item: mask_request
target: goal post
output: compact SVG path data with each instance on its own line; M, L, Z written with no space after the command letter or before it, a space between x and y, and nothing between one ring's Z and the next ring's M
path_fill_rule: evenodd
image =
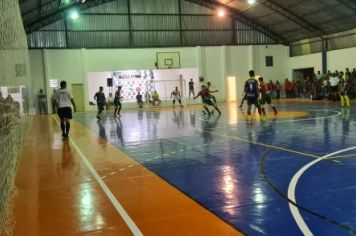
M151 107L170 106L172 105L173 98L171 98L171 94L175 89L177 86L182 98L182 105L186 104L186 89L185 80L183 79L179 79L177 80L152 80L146 81L145 86L145 95L144 100L147 106L147 107ZM159 100L161 101L153 101L152 97L152 93L156 90L159 95Z

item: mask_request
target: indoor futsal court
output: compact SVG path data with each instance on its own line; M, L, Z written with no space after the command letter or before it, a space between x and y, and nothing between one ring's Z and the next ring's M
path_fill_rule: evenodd
M270 236L304 235L339 236L356 234L356 3L349 0L52 0L0 0L0 236L224 236L237 235Z

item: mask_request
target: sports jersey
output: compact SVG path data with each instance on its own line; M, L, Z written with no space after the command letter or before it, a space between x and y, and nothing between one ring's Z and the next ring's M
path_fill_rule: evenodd
M58 108L67 107L71 107L71 100L73 97L69 91L67 90L69 89L61 89L57 90L54 96L54 98L57 102L58 104Z
M194 82L189 82L189 89L194 89Z
M261 96L262 96L266 95L267 91L267 87L265 83L261 82L263 83L260 83L260 90Z
M255 78L252 78L248 79L245 83L245 92L247 97L258 97L258 84L257 80L253 79Z
M175 90L170 94L172 95L174 99L180 99L180 92L176 90Z
M94 97L95 98L96 98L97 103L100 104L104 104L106 100L105 95L103 92L97 92Z

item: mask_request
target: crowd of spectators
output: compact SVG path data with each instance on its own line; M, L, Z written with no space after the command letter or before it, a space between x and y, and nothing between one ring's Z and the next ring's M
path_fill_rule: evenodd
M339 71L337 70L334 72L329 71L325 74L321 74L319 71L311 76L307 76L304 78L299 78L292 81L286 78L283 85L283 87L278 80L274 83L271 81L267 84L268 90L271 91L273 98L278 99L281 97L281 92L282 88L284 89L286 98L303 98L320 99L327 98L333 100L338 96L331 96L335 93L339 93L340 89L340 86L346 84L347 86L347 92L350 97L356 97L356 71L355 67L351 72L347 67L344 71ZM333 90L336 89L336 92Z
M10 93L5 99L3 96L1 92L0 93L0 134L6 135L9 131L10 128L14 121L14 119L16 119L20 117L20 106L18 102L14 101Z

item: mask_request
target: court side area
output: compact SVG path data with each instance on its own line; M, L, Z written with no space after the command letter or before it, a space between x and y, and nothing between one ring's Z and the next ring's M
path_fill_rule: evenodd
M290 101L284 100L277 103L279 112L276 116L269 112L266 120L261 122L257 114L252 125L246 123L246 107L239 109L235 103L221 105L222 115L203 116L200 106L153 109L124 109L120 118L114 118L110 112L98 121L93 113L76 113L73 121L70 141L62 141L57 116L32 116L30 127L26 136L23 156L21 160L16 180L17 195L14 207L15 235L244 235L351 235L356 233L356 211L353 207L356 197L355 171L356 163L356 109L341 108L338 103L314 102L304 100Z

